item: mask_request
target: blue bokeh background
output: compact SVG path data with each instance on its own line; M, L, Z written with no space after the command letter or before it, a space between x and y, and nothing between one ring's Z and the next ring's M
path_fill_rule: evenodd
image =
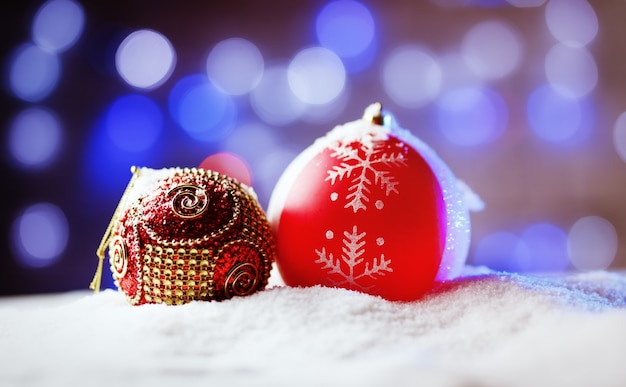
M344 0L195 2L49 0L0 5L0 53L3 87L0 93L0 123L3 129L0 265L0 295L55 292L87 288L97 263L95 250L128 180L132 165L153 167L219 165L220 160L245 166L264 209L280 173L297 154L334 126L360 117L365 106L378 100L404 126L435 149L460 179L468 183L487 204L485 211L474 214L470 263L515 272L621 269L626 265L626 125L625 26L619 16L626 11L626 2L571 0L457 0L403 1ZM107 272L104 285L113 286Z

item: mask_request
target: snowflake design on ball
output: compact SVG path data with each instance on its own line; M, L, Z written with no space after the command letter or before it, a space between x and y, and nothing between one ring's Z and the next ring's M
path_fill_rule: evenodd
M366 232L359 233L355 224L350 232L344 230L344 237L341 258L335 258L333 253L327 253L326 248L319 250L315 249L318 259L314 262L323 265L322 269L327 270L329 275L335 275L342 279L334 284L337 286L348 285L353 289L368 290L357 282L360 278L367 277L375 279L378 277L383 276L388 272L394 272L390 266L391 260L385 258L384 254L367 261L363 257L366 251L364 250ZM332 234L327 234L327 238L332 238Z
M401 167L406 167L406 157L401 153L386 152L381 145L361 143L357 148L350 144L340 142L331 147L331 156L341 161L339 166L334 166L329 170L325 181L330 180L332 186L337 181L354 176L345 198L348 202L343 208L352 208L355 214L358 210L367 210L367 204L370 200L371 186L376 185L385 190L385 195L388 196L392 193L399 193L398 188L399 183L390 172L384 168L392 166Z

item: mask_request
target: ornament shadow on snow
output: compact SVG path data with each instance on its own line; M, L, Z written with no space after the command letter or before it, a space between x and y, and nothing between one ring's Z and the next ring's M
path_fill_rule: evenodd
M268 209L268 215L277 243L277 267L286 284L292 286L324 285L357 290L392 300L410 301L417 299L431 289L436 281L443 281L456 277L464 266L469 248L470 230L469 210L479 210L483 203L467 186L456 178L444 162L428 147L408 131L397 127L392 117L384 112L380 103L374 103L367 108L362 119L337 126L300 154L286 169L273 191Z
M97 292L100 287L104 257L107 250L115 284L127 297L131 304L157 303L181 304L196 300L220 300L247 295L266 287L275 253L275 246L268 221L252 189L225 175L202 169L173 168L157 170L133 167L131 179L118 205L97 251L99 259L98 268L90 287Z

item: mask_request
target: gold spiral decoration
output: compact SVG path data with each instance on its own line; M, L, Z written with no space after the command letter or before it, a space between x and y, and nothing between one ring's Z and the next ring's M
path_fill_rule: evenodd
M205 189L192 184L183 184L171 188L167 193L167 198L173 195L172 204L172 211L181 218L188 219L197 217L204 213L208 209L209 198Z
M224 293L227 299L236 296L244 296L249 295L255 292L259 280L258 275L259 275L257 267L251 263L247 262L243 262L236 265L230 270L228 275L224 284Z
M122 278L126 275L128 267L128 258L126 246L124 241L122 237L118 235L113 238L110 245L109 251L111 268L114 276L117 279Z

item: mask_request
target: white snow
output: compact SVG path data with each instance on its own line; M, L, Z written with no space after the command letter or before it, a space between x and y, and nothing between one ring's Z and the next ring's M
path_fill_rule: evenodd
M467 268L464 277L448 282L419 302L395 303L357 292L320 287L304 288L285 288L274 275L271 288L252 295L220 302L195 302L181 306L150 305L130 306L122 294L109 289L97 294L79 292L56 295L0 298L0 386L186 386L547 386L626 386L626 277L623 273L599 272L553 276L525 276Z

